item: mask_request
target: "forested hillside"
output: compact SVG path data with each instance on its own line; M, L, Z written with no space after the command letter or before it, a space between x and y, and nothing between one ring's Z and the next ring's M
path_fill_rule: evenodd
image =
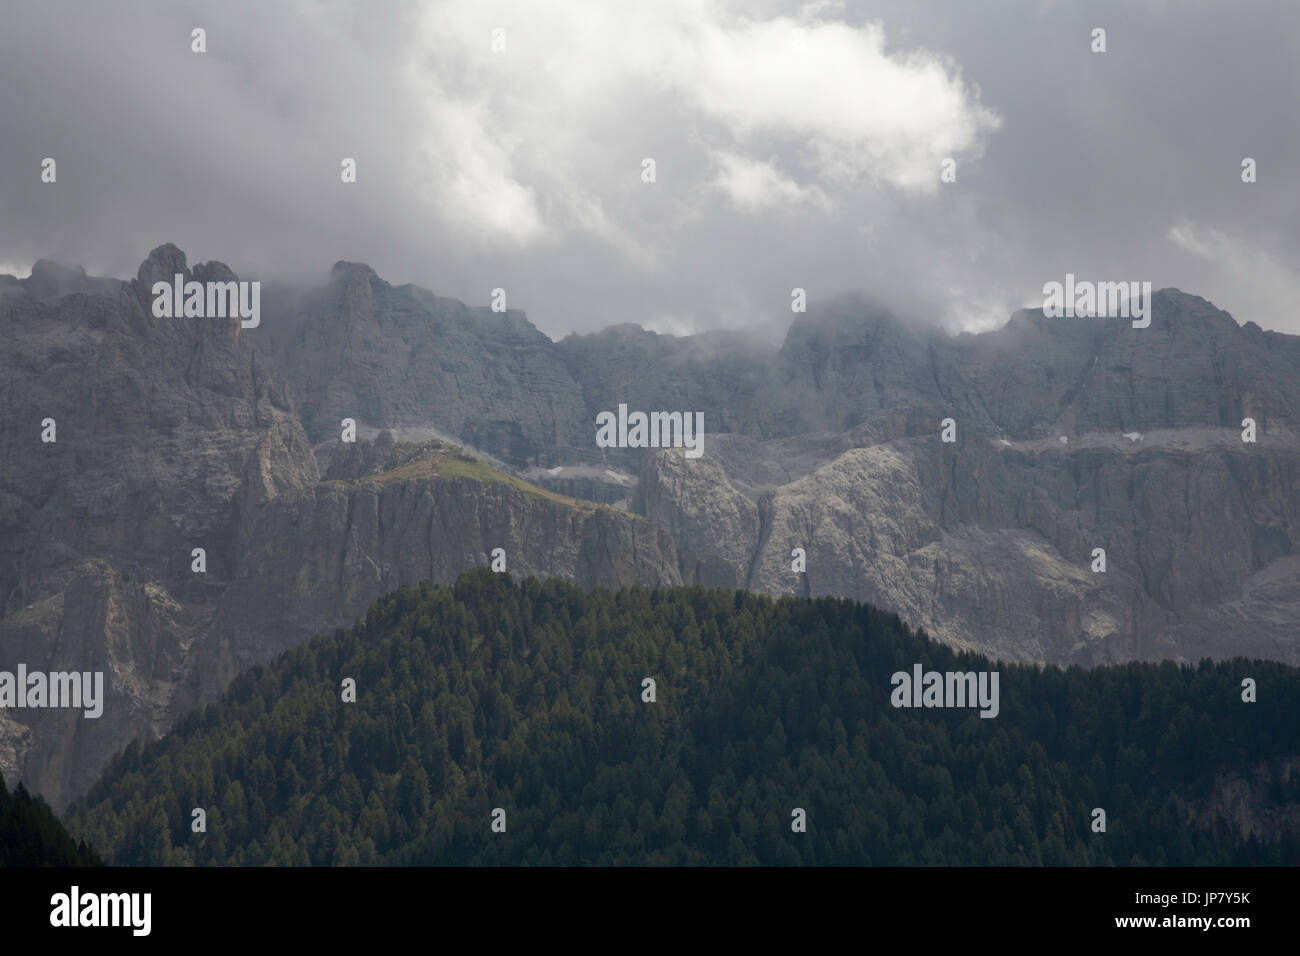
M996 664L934 644L889 614L844 599L788 599L697 588L586 591L558 581L519 583L484 570L463 575L453 587L405 588L373 604L364 624L318 638L237 679L222 699L144 749L132 744L67 819L116 864L682 864L1187 864L1300 863L1300 775L1292 770L1300 753L1300 669L1241 660L1187 668L1168 664L1061 670ZM919 663L938 671L999 670L1000 712L984 720L977 709L894 709L890 677ZM1266 780L1258 799L1283 825L1264 838L1242 838L1242 821L1212 818L1214 784L1235 774ZM1242 702L1242 678L1258 682L1258 703ZM192 809L206 810L206 833L191 832ZM1107 812L1107 832L1091 832L1093 808ZM794 808L806 810L806 833L791 830ZM342 700L344 678L356 679L356 702ZM505 810L505 833L492 830L493 809ZM646 677L656 682L654 703L642 700Z
M0 774L0 867L55 866L101 866L102 862L92 848L74 840L41 797L33 797L20 782L11 794Z

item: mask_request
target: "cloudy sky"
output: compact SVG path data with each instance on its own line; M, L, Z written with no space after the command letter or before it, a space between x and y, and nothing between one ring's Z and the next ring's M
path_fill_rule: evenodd
M1042 284L1065 277L1147 281L1203 295L1241 320L1300 334L1300 4L1230 0L1219 2L776 2L727 0L191 3L106 2L6 4L0 51L0 271L25 275L38 257L83 264L93 273L129 277L152 246L174 241L194 260L222 259L245 278L323 281L335 260L365 261L392 283L410 282L480 305L496 286L550 336L630 321L670 333L749 326L772 334L790 323L790 289L807 288L810 307L844 292L861 292L918 321L975 329L1001 325L1015 308L1042 305ZM1258 183L1241 182L1242 158L1257 160ZM340 182L343 158L356 158L357 183ZM41 183L43 158L57 160L57 183ZM206 29L207 53L191 52L192 28ZM1095 27L1105 28L1107 53L1091 52ZM955 159L956 183L939 182L946 158ZM642 181L645 159L655 160L655 182Z

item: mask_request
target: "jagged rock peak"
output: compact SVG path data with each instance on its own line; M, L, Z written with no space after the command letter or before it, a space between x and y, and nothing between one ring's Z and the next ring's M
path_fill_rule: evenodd
M215 260L197 264L193 267L192 273L195 280L202 282L214 281L219 282L238 281L238 276L225 263Z
M33 265L31 275L22 281L32 295L40 299L49 299L84 289L89 279L83 267L63 265L47 259L40 259Z
M340 260L334 264L330 271L331 278L349 280L355 277L378 278L377 273L370 267L363 263L358 263L345 260Z
M179 273L189 277L186 254L174 244L167 243L152 250L139 268L136 281L147 291L158 281L171 281L175 274Z

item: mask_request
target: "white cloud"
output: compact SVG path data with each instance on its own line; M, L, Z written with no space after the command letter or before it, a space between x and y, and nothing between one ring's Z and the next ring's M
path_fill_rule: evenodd
M803 187L768 163L723 150L712 153L718 170L712 183L738 207L751 213L778 205L810 205L829 212L831 204L824 192L817 186Z
M688 315L677 315L665 313L658 313L651 316L641 323L642 327L648 331L675 336L687 336L695 334L700 331L694 318Z
M857 28L841 22L800 23L787 17L767 21L734 23L721 20L701 24L688 76L680 80L704 111L726 122L739 137L768 133L804 145L812 169L822 180L851 185L863 179L882 181L898 188L929 190L937 189L939 163L943 158L978 151L982 136L998 127L998 117L978 103L962 81L959 70L940 56L922 51L891 55L885 51L884 27L873 22Z
M1210 226L1185 220L1171 227L1166 234L1167 239L1194 259L1186 273L1190 278L1183 288L1213 300L1230 311L1241 322L1252 320L1264 327L1300 334L1300 326L1295 317L1295 302L1300 301L1300 272L1258 244L1240 236L1230 235Z
M1000 120L980 103L955 66L936 53L887 51L884 28L874 23L857 26L827 18L825 5L808 7L796 16L748 17L745 5L711 0L662 0L649 6L538 0L489 4L452 1L428 6L417 18L407 67L426 117L421 136L430 188L421 193L438 215L480 233L526 244L579 231L601 236L629 260L644 267L659 259L664 232L692 219L682 205L710 192L749 212L792 203L830 213L835 192L857 188L864 179L905 191L937 189L939 164L946 156L975 155ZM640 183L640 160L647 155L659 163L659 184ZM505 51L491 51L492 30L504 30Z
M1226 236L1213 229L1198 228L1189 222L1184 222L1172 226L1167 233L1167 238L1177 246L1199 258L1210 259L1230 246Z
M526 244L542 237L546 230L533 188L520 182L514 169L512 138L505 126L497 126L489 104L482 99L458 98L449 95L437 75L414 71L411 79L425 108L426 133L419 138L425 167L420 195L457 229L487 233Z

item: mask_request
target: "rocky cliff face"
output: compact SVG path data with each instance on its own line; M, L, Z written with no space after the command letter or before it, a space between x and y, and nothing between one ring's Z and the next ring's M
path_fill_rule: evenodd
M541 491L436 442L399 446L387 435L369 444L341 446L335 420L320 458L332 469L324 481L287 382L272 365L274 350L251 341L262 329L242 329L238 319L163 319L152 316L152 283L180 274L200 282L237 279L219 262L188 267L181 250L165 245L152 253L132 283L101 280L42 262L29 279L0 283L0 323L9 345L0 355L0 433L5 452L0 470L0 669L103 671L107 693L101 718L64 708L0 710L0 770L61 806L90 785L107 761L132 739L157 737L184 713L214 698L236 673L320 632L351 623L379 593L426 577L447 582L503 547L512 574L568 577L586 585L681 584L676 548L668 534L641 517ZM349 405L361 391L332 385L330 362L362 361L342 344L322 362L316 419L383 417L384 391L375 383L378 404L358 413ZM193 548L205 549L206 572L192 571ZM362 323L364 294L354 289L354 319ZM55 442L42 442L43 420L53 418ZM475 382L490 406L494 389ZM499 322L522 329L517 316Z
M410 286L391 287L365 266L340 262L320 289L266 291L259 327L244 330L237 319L157 319L151 314L151 284L179 273L199 281L236 279L220 262L189 266L178 248L157 248L129 283L40 262L29 279L0 278L0 442L0 668L104 670L109 698L98 721L60 710L0 710L0 769L63 806L130 739L157 735L188 710L213 698L236 673L320 632L351 624L381 592L424 579L448 581L502 549L511 574L566 577L588 586L702 584L861 599L895 612L944 641L1015 661L1074 663L1257 655L1300 664L1300 337L1264 332L1175 289L1155 294L1150 328L1133 330L1128 320L1056 319L1022 311L998 332L951 337L906 325L867 304L846 300L794 323L781 349L766 349L729 333L677 339L626 325L553 343L517 313L472 309ZM595 414L617 408L704 413L704 457L687 459L680 450L595 447ZM341 419L357 420L359 443L340 442ZM1240 440L1244 417L1256 420L1257 442ZM206 573L191 570L193 548L206 549ZM56 420L57 442L41 442L43 420ZM941 440L944 419L952 419L955 441Z
M193 644L205 630L212 600L238 567L234 530L240 513L256 509L282 492L317 481L315 461L283 385L251 345L237 319L171 320L152 316L151 283L178 274L200 281L233 279L227 268L214 262L189 268L181 251L167 245L154 251L131 283L87 279L80 273L39 263L30 279L8 284L0 298L0 320L7 345L0 353L0 443L5 451L0 473L0 574L0 669L103 671L105 684L104 716L87 720L79 710L29 709L0 712L0 754L3 770L59 803L91 782L106 760L134 737L156 735L197 701ZM192 548L206 549L207 574L190 571Z
M33 272L30 289L11 291L0 298L0 316L8 342L0 357L3 417L0 438L6 451L0 477L3 538L0 547L0 584L6 615L51 593L42 582L59 580L52 572L77 556L100 556L125 571L147 572L169 589L201 592L189 572L191 548L207 548L210 581L227 577L234 565L230 534L233 514L317 480L315 462L284 385L253 347L237 319L162 319L152 316L150 285L178 273L198 281L233 279L227 267L212 262L188 269L181 251L167 245L154 251L132 283L116 283L113 291L77 291L51 301L38 295L40 269ZM54 419L54 442L42 442L45 420Z
M773 593L847 596L892 609L941 640L1017 661L1094 664L1137 659L1193 660L1241 654L1296 662L1300 653L1294 622L1300 614L1296 530L1300 525L1300 449L1281 440L1261 453L1228 435L1151 432L1140 444L1094 436L1070 451L1052 441L1005 444L980 438L962 445L942 446L936 437L904 439L853 449L807 475L773 489L752 504L715 469L707 471L672 451L653 459L641 483L646 514L678 532L744 586ZM791 570L795 547L806 552L806 573ZM1094 572L1094 548L1105 549L1106 571Z
M391 287L365 265L341 262L334 265L329 283L318 290L269 298L267 311L275 315L261 340L297 394L304 426L315 441L338 432L340 420L346 417L380 427L432 424L464 443L482 449L518 467L555 465L559 461L597 460L587 433L582 395L551 341L515 310L499 313L441 298L410 285Z
M384 593L425 580L451 582L466 569L490 564L495 549L501 549L506 571L516 577L566 577L587 587L670 586L683 583L675 545L669 533L641 517L542 491L512 480L433 441L421 447L396 446L399 459L416 454L390 470L354 480L331 480L280 498L258 512L241 532L241 571L217 603L223 633L212 668L201 668L203 694L214 696L239 672L311 637L363 617L369 604Z
M841 312L797 324L774 366L792 382L788 400L801 409L810 393L825 395L823 422L855 423L853 428L790 439L710 435L713 463L687 462L679 451L657 452L646 464L633 507L669 528L702 563L724 566L714 577L769 592L848 596L888 608L942 640L1012 660L1091 664L1137 659L1193 660L1242 654L1300 662L1300 472L1296 411L1300 390L1300 340L1239 325L1203 300L1167 289L1155 295L1152 326L1134 330L1127 320L1053 319L1021 312L1001 332L924 342L871 314L857 330ZM794 548L806 549L807 572L792 571ZM1244 418L1256 421L1256 442L1242 442ZM942 419L952 420L955 442L941 441ZM1106 572L1093 571L1097 548L1105 550Z

